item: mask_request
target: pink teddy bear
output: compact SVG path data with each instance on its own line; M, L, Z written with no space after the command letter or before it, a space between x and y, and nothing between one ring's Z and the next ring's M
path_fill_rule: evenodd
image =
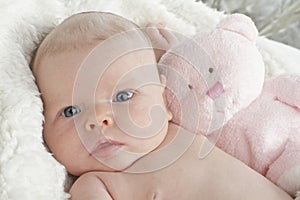
M292 76L281 76L268 80L264 80L264 64L261 56L254 43L259 33L250 18L240 14L233 14L222 20L212 32L199 34L173 47L161 58L159 67L161 71L167 78L166 87L167 85L166 97L168 106L173 114L173 121L191 131L206 135L211 142L226 152L237 158L276 184L297 199L300 200L300 77Z

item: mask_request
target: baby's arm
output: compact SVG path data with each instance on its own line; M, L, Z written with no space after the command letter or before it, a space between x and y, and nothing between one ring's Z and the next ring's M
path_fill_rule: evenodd
M231 200L235 199L252 200L292 200L292 198L285 192L260 174L250 168L239 160L222 151L220 148L215 147L207 157L202 160L202 166L206 171L210 180L211 185L207 185L207 191L212 191L215 193L213 195L219 197L216 199L226 199ZM210 145L206 139L204 144ZM210 199L208 196L205 200L206 199Z
M112 200L112 197L110 196L103 183L94 173L86 173L78 178L70 190L71 197L70 200Z

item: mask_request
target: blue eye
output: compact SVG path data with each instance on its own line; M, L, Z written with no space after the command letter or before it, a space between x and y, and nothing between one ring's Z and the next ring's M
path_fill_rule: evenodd
M62 115L64 117L71 117L75 115L80 113L81 111L80 109L74 106L69 106L67 107L63 110Z
M127 101L132 98L134 93L130 91L120 91L122 92L118 92L115 97L113 101L114 102L122 102Z

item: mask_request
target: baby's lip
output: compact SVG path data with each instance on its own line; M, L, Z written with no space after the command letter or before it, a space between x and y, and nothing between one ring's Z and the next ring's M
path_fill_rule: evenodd
M109 140L105 139L103 140L99 140L95 145L92 151L91 150L91 155L92 155L98 158L106 158L110 157L115 154L116 151L121 148L124 144L121 143L113 140Z

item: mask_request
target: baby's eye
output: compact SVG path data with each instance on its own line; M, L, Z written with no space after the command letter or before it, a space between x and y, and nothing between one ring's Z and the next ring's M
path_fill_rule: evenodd
M69 106L67 107L63 110L62 115L64 117L71 117L75 115L80 113L81 111L80 109L74 106Z
M119 92L116 94L114 100L113 98L113 102L122 102L127 101L132 98L134 93L130 91L122 91L120 92Z

